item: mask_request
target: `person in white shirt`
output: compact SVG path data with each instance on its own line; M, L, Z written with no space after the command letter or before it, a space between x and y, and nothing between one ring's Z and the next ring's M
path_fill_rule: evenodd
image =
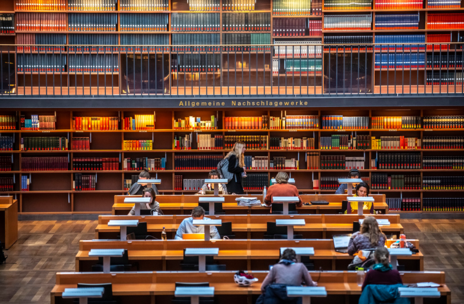
M211 220L208 218L204 217L206 211L202 207L198 206L192 210L192 216L183 220L179 226L175 236L175 240L183 240L183 234L204 234L204 225L198 226L193 225L193 220ZM210 226L210 235L211 239L220 239L220 234L215 226Z

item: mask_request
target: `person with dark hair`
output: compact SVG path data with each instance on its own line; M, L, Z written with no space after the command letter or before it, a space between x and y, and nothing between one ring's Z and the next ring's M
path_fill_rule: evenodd
M128 192L129 195L141 195L143 194L143 190L147 188L147 184L137 183L136 181L131 187ZM151 178L149 171L148 171L144 169L140 172L139 176L139 180L146 180ZM151 184L151 187L157 195L159 194L158 190L155 184Z
M367 183L363 182L361 183L360 183L356 186L355 191L354 197L367 197L369 194L369 187ZM357 213L358 209L358 203L357 201L353 201L348 204L347 213ZM371 214L374 213L374 206L373 202L364 202L363 205L363 210L369 210Z
M191 217L184 219L179 226L174 239L181 240L183 239L183 234L204 234L204 226L197 226L193 225L193 220L211 220L205 216L205 210L201 206L197 206L192 210ZM210 233L211 239L220 239L219 232L215 226L210 226Z
M364 220L362 224L359 232L357 232L352 235L348 245L348 252L351 256L356 253L360 250L371 249L378 247L384 247L385 245L386 238L385 234L381 232L377 220L372 216L367 216Z
M156 194L152 188L145 188L143 191L143 197L148 197L152 198L150 203L142 204L140 205L140 209L143 210L150 210L153 212L157 212L158 215L163 215L163 213L160 208L160 204L156 201ZM128 215L135 215L135 205L130 211Z
M269 206L272 204L272 197L277 196L295 196L300 199L297 204L298 208L302 206L302 202L299 196L297 187L288 183L289 177L286 172L279 172L276 176L276 184L269 187L265 198L264 199L264 203Z
M204 183L199 193L199 194L203 195L207 192L205 191L214 191L214 189L215 185L210 183ZM219 177L217 170L211 170L209 173L208 178L211 179L218 179ZM227 189L225 185L221 183L219 185L218 183L219 190L219 194L227 194Z
M360 178L360 174L358 170L356 169L351 169L349 173L348 177L352 179L358 179ZM345 194L345 193L347 189L347 184L341 184L337 190L336 190L335 194Z
M278 264L274 265L264 280L261 286L262 295L258 299L257 304L261 303L270 304L285 304L289 303L294 304L302 302L300 298L287 297L286 286L300 286L303 284L307 286L317 286L316 282L312 281L311 277L305 265L301 263L296 263L296 252L292 249L289 248L285 249Z

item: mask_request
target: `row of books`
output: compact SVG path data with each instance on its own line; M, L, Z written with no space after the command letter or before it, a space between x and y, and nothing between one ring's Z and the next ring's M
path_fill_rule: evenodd
M274 38L274 57L281 57L285 58L289 57L298 58L320 58L322 55L322 50L321 41L278 41Z
M219 11L220 9L220 0L190 0L187 2L189 7L189 11Z
M330 15L324 14L324 30L370 30L372 27L372 13L368 14L361 14L339 15Z
M69 61L68 72L82 72L89 73L87 72L96 73L100 72L103 73L119 73L119 61L117 55L105 54L106 55L89 54L81 55L69 54Z
M448 54L444 52L445 53L431 54L427 54L427 67L430 68L461 68L463 67L464 57L463 59L464 55L462 52L451 52Z
M421 153L378 153L378 159L376 159L376 168L383 169L421 169Z
M423 7L423 1L421 0L398 0L394 1L390 0L376 0L375 3L374 8L377 9L385 10L402 9L422 9Z
M412 14L393 14L395 15L389 14L375 14L375 30L400 30L419 29L420 12Z
M416 129L421 127L421 117L417 116L376 116L371 118L371 128L374 129Z
M73 157L73 170L85 171L88 170L118 170L119 168L119 158L99 157ZM66 161L66 171L67 167L67 157L65 157Z
M359 135L355 136L351 135L340 135L336 134L329 137L325 137L321 136L320 141L320 150L347 150L352 149L365 150L371 148L370 141L370 135Z
M384 173L373 173L371 179L371 188L374 190L410 190L421 189L421 175L391 175Z
M284 73L287 75L305 75L322 74L322 58L312 59L299 59L284 59L283 64L277 59L273 59L273 74L280 74Z
M135 151L142 150L152 150L152 146L153 142L152 140L124 140L123 143L123 150Z
M21 191L29 191L30 189L31 181L30 176L26 175L22 175L21 178Z
M72 117L72 130L103 130L105 131L110 130L118 130L119 121L119 117Z
M42 73L51 72L66 72L66 58L65 54L56 56L51 54L36 53L38 54L17 54L17 68L18 72L44 72Z
M262 190L265 189L263 188L268 186L269 182L267 173L247 173L246 177L242 179L242 185L244 190Z
M274 170L298 170L299 168L299 161L295 158L287 158L283 156L274 156L270 161L269 169Z
M462 156L424 156L423 159L422 164L422 168L425 169L438 169L459 170L464 169L464 157Z
M457 72L451 71L453 72L441 71L428 71L426 77L426 84L429 85L438 85L436 86L445 85L459 85L461 86L464 82L464 74L461 72Z
M166 46L169 45L169 35L163 34L121 34L120 37L121 45L133 45L126 47L121 47L119 50L129 52L148 52L146 51L155 52L159 52L168 51L169 47Z
M410 51L425 50L425 44L418 44L421 43L425 43L426 41L425 34L403 35L395 35L375 34L375 43L380 45L376 45L375 48L376 51ZM387 44L391 42L393 44Z
M276 130L283 129L319 129L319 117L316 115L287 115L285 111L283 117L271 117L270 129L278 129Z
M166 168L166 158L155 158L141 157L137 157L135 158L124 158L124 159L122 163L122 170L126 170L128 171L132 170L139 171L145 169L149 171L161 170L165 170Z
M387 198L386 201L390 211L420 211L421 209L421 202L420 198Z
M220 70L221 58L220 54L177 54L175 58L171 59L172 67L172 73L183 72L216 72Z
M221 22L219 13L200 13L196 14L184 13L171 13L171 27L172 31L179 32L204 31L220 31L220 22ZM163 21L167 28L168 18L168 14L162 16L166 16L165 24ZM224 19L227 15L223 15L223 24L225 24Z
M179 47L172 47L172 51L177 52L199 52L197 51L203 52L205 51L210 52L215 51L219 51L219 47L211 47L211 45L220 45L220 38L219 34L172 34L172 45L179 45ZM169 44L169 40L168 38L167 44ZM167 37L169 35L164 35Z
M441 13L429 12L427 15L427 29L464 29L464 13Z
M320 165L321 169L336 170L342 170L349 169L347 170L353 169L364 170L365 157L348 157L344 155L320 155Z
M224 117L224 129L229 130L238 130L243 129L241 130L262 129L269 129L269 118L266 114L261 116L253 117Z
M204 150L208 150L223 149L224 145L224 135L199 134L185 134L187 135L180 136L174 135L174 149L179 150L189 150L193 149Z
M20 126L21 130L55 130L56 128L56 116L54 115L42 115L32 114L31 119L27 119L26 120L25 115L21 115L20 120Z
M174 170L210 170L217 169L217 164L223 159L223 155L174 155Z
M271 43L271 35L265 33L255 34L251 34L246 33L242 34L223 34L223 45L245 45L243 46L227 46L223 48L224 53L225 52L231 51L240 52L244 51L249 52L270 52L271 50L270 41ZM212 48L217 51L217 48Z
M323 115L322 118L322 129L335 129L333 130L340 129L346 130L361 129L369 129L369 117L365 116L357 117L348 117L341 115Z
M222 30L225 31L271 31L271 17L269 13L235 13L233 14L222 14Z
M73 186L73 190L78 191L92 191L96 190L96 186L97 180L96 175L85 174L79 173L75 173L74 175Z
M276 36L322 36L322 20L313 20L305 18L274 18L273 21L273 35Z
M118 19L117 14L68 14L68 30L71 31L117 31ZM127 15L121 15L121 23L122 21L122 16L129 16Z
M421 149L421 139L413 137L397 136L380 136L379 140L372 136L372 149L377 150L392 150L399 149L403 150L416 149Z
M423 186L422 186L424 190L464 190L464 176L423 176Z
M0 115L0 130L15 130L16 128L16 116L10 115Z
M244 143L247 150L259 150L268 149L268 143L267 136L259 135L237 135L239 136L232 135L228 135L226 136L225 137L225 144L224 148L227 149L232 149L234 145L236 142L240 142Z
M126 191L130 189L132 185L136 183L138 179L138 175L132 175L132 178L130 179L124 179L124 190L126 190Z
M11 156L0 156L0 171L11 171L12 167L12 161Z
M39 13L18 13L16 17L16 30L21 31L43 31L52 32L67 31L67 14L61 13L49 13L45 14Z
M68 48L70 52L105 52L110 53L115 51L119 51L120 47L112 47L108 45L118 45L118 35L114 34L69 34L68 36L70 46ZM124 38L124 43L130 42ZM126 36L127 35L121 35L121 39ZM120 44L123 45L123 39ZM71 46L75 44L77 46ZM122 50L126 48L121 48Z
M39 44L44 46L18 46L17 49L18 52L45 52L43 51L51 52L65 52L66 39L66 35L62 34L17 34L17 44L21 45L25 44L32 45ZM58 46L62 44L64 46Z
M49 171L64 170L68 170L68 156L61 156L57 157L21 157L21 170L26 171Z
M244 158L244 163L247 170L265 170L269 169L268 162L269 164L269 160L268 156L253 156L245 155Z
M298 0L293 1L285 0L272 0L272 11L273 15L280 16L292 16L311 15L322 16L322 0L308 0L310 1Z
M12 177L0 177L0 192L14 191L14 178Z
M68 0L68 10L73 11L113 11L117 10L117 1L113 0ZM123 0L118 0L121 1L121 6L124 1L125 0ZM144 0L144 2L146 1L150 1L148 0Z
M397 69L402 69L425 68L425 53L394 53L392 54L375 54L375 68L380 69L390 69L388 68Z
M0 136L0 151L9 151L14 149L14 140L13 136Z
M318 153L308 152L310 153L306 153L306 159L307 169L319 169L320 158L320 154Z
M185 119L179 118L176 119L178 120L174 120L174 129L179 130L216 130L218 127L218 119L215 115L211 115L209 120L205 119L203 119L200 117L188 116L190 117L185 117Z
M342 176L344 177L320 177L320 189L323 190L337 190L340 185L339 184L338 180L341 178L346 178L346 176Z
M55 150L68 150L68 139L65 137L21 137L21 151L34 151Z
M177 190L194 191L199 191L205 183L205 179L184 179L180 180L180 185L179 182L177 188L181 188ZM177 178L179 176L182 177L181 175L176 175Z
M121 11L168 11L169 9L169 0L119 0L120 8Z
M253 11L255 8L256 1L250 0L222 0L222 7L223 11Z
M16 0L15 3L15 11L28 10L45 10L43 11L51 10L55 11L60 10L66 10L66 5L67 1L65 0L51 0L47 1L39 0Z
M146 115L134 115L134 118L130 117L124 117L123 122L123 130L154 130L155 128L155 115L148 114Z
M426 129L441 129L460 128L464 128L464 116L462 115L451 115L449 116L424 116L422 120L423 122L423 128Z
M430 8L461 8L461 0L428 0L427 3L427 7Z
M359 0L355 1L349 0L324 0L324 10L367 10L372 8L372 0Z
M71 143L71 149L74 150L90 150L90 138L88 137L73 137Z
M422 148L425 149L464 149L464 137L462 136L424 136L422 140Z
M3 34L13 34L15 30L15 25L14 14L2 14L4 13L0 14L0 33Z
M436 51L439 53L439 51L445 51L449 50L449 44L451 41L452 37L452 33L427 33L427 42L430 43L434 43L432 44L428 44L427 46L427 50Z
M291 138L277 137L270 137L269 145L269 149L276 150L281 150L283 149L288 150L311 149L315 149L315 138L310 138L306 137L300 138L289 137Z
M324 35L324 46L326 45L337 44L372 44L373 42L373 35L355 35L357 36L352 35L340 36ZM370 50L373 48L370 46L362 46L360 47L368 50ZM325 48L333 50L336 50L336 48L326 47Z
M460 197L456 198L451 197L448 197L444 198L423 198L423 203L422 210L425 211L464 211L464 198Z

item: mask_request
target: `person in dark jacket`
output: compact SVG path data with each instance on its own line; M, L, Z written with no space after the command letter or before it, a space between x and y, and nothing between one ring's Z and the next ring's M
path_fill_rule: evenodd
M378 247L374 253L374 258L376 263L371 270L367 272L364 282L362 286L363 291L367 285L371 284L384 285L388 285L403 284L399 271L393 269L390 263L390 255L388 249L384 247Z
M156 201L156 195L153 189L154 188L145 188L143 191L143 197L147 197L151 198L151 202L150 203L142 204L140 205L140 209L143 210L151 210L153 214L153 212L157 212L157 215L163 215L163 213L160 208L160 204ZM135 205L130 211L128 215L135 215Z
M360 174L358 170L356 169L351 169L348 177L352 179L358 179L360 178ZM335 194L345 194L345 193L347 189L347 184L341 184L337 190L336 190ZM355 186L356 185L352 186L355 187Z
M228 182L227 186L227 190L229 194L242 194L244 193L242 185L242 174L245 178L246 174L244 159L244 154L246 150L245 144L240 142L236 142L232 150L227 154L225 158L228 158L229 162L228 171L234 174L234 176L231 181Z
M128 192L129 195L143 195L143 190L147 188L147 184L144 184L134 183L131 187ZM150 173L146 170L142 170L139 175L139 180L146 180L151 178ZM152 187L151 187L158 196L159 193L155 184L152 184Z
M287 297L286 286L300 286L303 284L307 286L317 286L316 282L312 281L311 277L305 265L301 263L296 263L296 252L292 249L286 249L283 253L281 259L278 264L274 265L264 280L261 286L262 295L257 300L256 304L264 303L265 304L294 304L301 303L301 298Z
M361 227L360 231L353 234L349 242L348 248L348 252L351 256L356 253L360 250L371 249L378 247L384 247L385 245L386 238L385 234L381 232L378 224L375 218L371 216L367 216L364 220Z

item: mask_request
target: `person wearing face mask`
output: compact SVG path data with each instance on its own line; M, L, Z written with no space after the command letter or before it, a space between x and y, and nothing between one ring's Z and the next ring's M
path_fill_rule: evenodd
M160 215L164 215L160 208L160 204L156 201L156 195L153 189L151 188L145 188L143 191L143 197L147 197L151 198L151 199L150 203L141 204L140 207L141 210L150 210L153 212L157 212L159 216ZM135 215L135 206L129 211L128 215Z
M141 195L143 194L143 190L147 188L149 186L146 184L135 182L131 187L128 192L129 195ZM139 175L139 180L146 180L151 178L150 173L146 170L142 170ZM154 190L155 194L159 194L157 188L155 184L151 184L151 188Z

